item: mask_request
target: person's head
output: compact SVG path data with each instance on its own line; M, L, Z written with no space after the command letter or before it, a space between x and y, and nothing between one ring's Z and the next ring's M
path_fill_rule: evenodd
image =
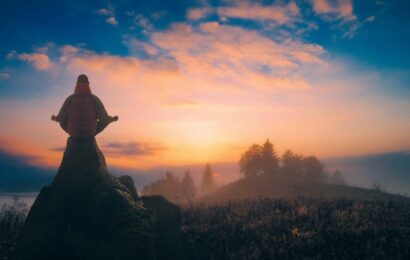
M86 83L84 84L89 84L88 78L87 75L83 74L80 74L77 79L77 84L80 83L84 83L82 84Z

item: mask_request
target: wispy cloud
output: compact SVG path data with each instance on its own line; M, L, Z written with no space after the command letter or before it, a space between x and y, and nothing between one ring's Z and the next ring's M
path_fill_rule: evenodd
M119 142L114 142L103 145L103 149L104 149L106 153L112 156L151 156L156 155L166 150L167 148L166 146L158 144L150 143L128 142L129 143Z
M311 2L314 12L321 17L325 21L333 23L333 29L340 30L342 33L342 38L346 38L350 39L356 36L363 23L370 22L374 20L374 16L369 17L363 21L360 21L354 13L353 6L353 0L338 0L334 1L328 0L311 0Z
M145 54L149 57L155 55L153 59L145 57L139 58L134 56L124 57L106 54L97 54L90 51L74 49L70 52L66 51L62 59L69 70L77 72L86 70L93 75L104 73L109 81L121 82L120 86L133 88L138 85L140 90L155 91L162 89L163 93L171 92L175 94L180 91L187 94L194 93L199 90L207 91L216 90L221 91L226 90L255 89L267 91L273 91L291 89L307 89L311 88L309 81L303 75L305 69L322 71L328 65L322 56L326 52L322 46L315 44L308 44L291 38L282 42L278 42L255 31L221 24L217 22L208 22L193 26L183 23L174 24L170 29L150 34L150 41L142 41L132 37L127 37L124 41L128 46L132 54Z
M103 8L96 10L96 13L102 15L112 16L115 15L113 10L108 8Z
M192 8L187 10L187 18L190 20L199 20L205 18L209 15L215 12L215 8L209 7L198 7L196 8Z
M34 141L16 137L16 134L10 136L10 133L6 127L2 128L4 131L0 137L0 152L2 151L21 160L21 165L27 165L47 167L47 168L55 166L55 162L61 158L59 158L51 163L50 161L57 158L52 155L53 153L50 149L40 146ZM9 122L5 116L4 120ZM30 116L34 116L31 113ZM14 131L15 134L18 131ZM30 124L34 125L33 123Z
M232 6L218 7L217 11L219 15L223 17L234 18L248 19L257 20L270 20L275 21L280 24L291 22L293 18L299 14L299 9L295 2L291 1L288 5L281 4L263 5L253 1L234 1Z
M33 65L37 70L44 71L50 70L53 65L53 63L49 58L47 54L41 53L23 53L17 55L17 58L21 60L25 61Z
M110 17L105 20L106 22L107 23L113 25L117 25L118 23L115 17L113 16L114 17Z
M357 18L356 17L353 12L353 7L352 0L338 0L334 1L328 0L310 0L312 1L313 9L315 13L320 15L324 18L330 20L342 19L345 20L354 20Z
M67 61L75 56L80 50L80 49L71 45L65 45L59 48L61 53L61 55L59 59L60 62L63 63L67 62Z
M266 37L254 31L226 25L222 25L216 22L200 23L197 28L184 23L174 24L170 31L154 33L152 37L153 43L170 54L177 63L182 74L192 77L199 78L205 82L212 80L215 87L221 84L226 86L249 87L264 89L278 89L301 88L309 87L309 83L298 77L298 70L308 63L325 64L321 57L325 50L320 45L308 44L290 39L284 42L280 43Z
M138 28L142 29L142 32L146 34L147 34L153 31L154 29L154 24L149 20L151 19L141 14L136 14L135 12L131 12L127 14L131 19L132 26L129 28L132 29ZM154 14L152 19L160 19L155 15Z
M11 76L10 73L6 72L0 72L0 80L5 80L10 79Z
M36 191L40 190L43 186L48 184L52 180L53 174L54 174L52 170L42 168L30 165L28 162L33 160L33 156L29 156L17 155L11 154L1 148L0 149L0 191L21 191L25 192L30 191Z
M366 18L365 21L366 22L370 23L374 21L375 20L375 16L370 16Z
M205 6L192 8L187 10L187 16L188 20L200 20L217 13L224 22L228 18L236 18L248 20L265 21L274 21L280 24L290 23L300 12L299 8L294 1L289 2L287 5L282 3L276 3L268 5L263 5L255 1L231 1L226 3L226 5L217 7Z
M150 56L154 56L158 54L159 52L158 48L151 44L133 37L125 37L124 43L128 46L129 50L134 54L138 56L143 55Z
M63 152L67 149L65 147L61 146L60 147L56 147L49 149L52 151L59 152Z
M105 20L106 23L112 25L118 25L118 22L115 14L115 10L113 6L110 6L106 8L102 8L95 11L98 15L107 16L108 16Z

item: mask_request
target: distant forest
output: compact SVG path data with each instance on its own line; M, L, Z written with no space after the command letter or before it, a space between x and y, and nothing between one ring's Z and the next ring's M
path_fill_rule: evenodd
M317 182L344 185L345 183L341 172L337 170L330 174L323 163L319 159L314 156L305 156L295 153L290 150L285 151L280 158L273 144L267 139L263 145L255 144L251 145L245 152L243 152L239 161L240 171L245 179L261 176L270 176L277 181L296 182ZM195 199L213 191L218 187L214 179L214 174L211 166L208 162L204 168L199 188L195 186L191 172L187 170L181 180L173 172L167 171L164 177L149 184L143 187L142 192L145 195L161 195L173 202L179 204L191 204Z

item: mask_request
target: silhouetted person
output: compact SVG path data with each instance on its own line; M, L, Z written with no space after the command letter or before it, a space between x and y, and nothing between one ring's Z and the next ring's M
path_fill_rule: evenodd
M91 92L87 75L82 74L78 76L75 92L66 99L57 116L52 115L51 119L54 121L59 122L61 127L72 137L80 138L89 137L93 137L105 129L104 128L112 122L118 120L118 116L109 116L99 98L91 93Z
M51 120L59 122L62 129L70 135L68 139L62 162L60 166L59 172L68 173L71 175L71 168L78 168L87 169L91 172L100 167L106 167L105 159L96 142L95 136L102 131L112 122L118 120L117 116L113 117L108 115L102 103L98 97L92 94L89 85L88 77L82 73L78 78L74 93L66 99L57 116L52 115ZM58 174L55 180L64 179L65 174ZM74 172L78 172L76 169Z

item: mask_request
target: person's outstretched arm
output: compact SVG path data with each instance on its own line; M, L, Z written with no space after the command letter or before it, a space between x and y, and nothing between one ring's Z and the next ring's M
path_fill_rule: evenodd
M97 114L98 122L96 133L96 135L103 131L110 123L118 120L118 116L109 116L103 104L99 98L97 96L93 95L94 100L95 102Z

